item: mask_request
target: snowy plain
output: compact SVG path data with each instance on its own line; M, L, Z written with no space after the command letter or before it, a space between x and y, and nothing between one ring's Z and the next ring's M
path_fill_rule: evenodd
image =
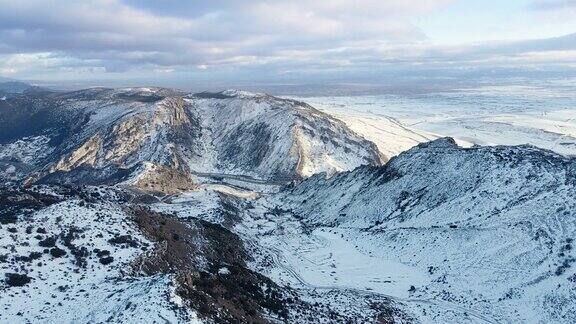
M471 144L486 145L514 145L529 144L567 155L576 155L576 85L567 81L543 84L509 85L490 85L446 91L411 94L390 94L363 96L334 96L300 97L296 99L305 101L320 110L333 115L342 120L353 130L376 143L386 154L395 155L421 142L443 136L455 137L463 147Z

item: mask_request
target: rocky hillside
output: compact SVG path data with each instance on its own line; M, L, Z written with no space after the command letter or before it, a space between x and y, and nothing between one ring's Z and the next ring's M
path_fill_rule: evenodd
M181 197L169 203L159 203L153 195L109 186L82 186L34 185L27 188L12 186L0 188L0 308L0 323L42 322L179 323L270 323L289 322L300 323L367 322L382 319L404 322L410 317L399 310L387 297L371 296L359 305L354 295L338 292L326 293L297 289L274 281L253 267L254 247L245 243L239 235L224 227L218 219L226 219L230 228L242 221L239 206L245 206L246 202L223 195L195 192L195 196Z
M63 93L39 91L29 91L0 101L0 164L3 178L15 180L25 179L29 182L65 182L91 184L117 183L134 177L151 164L159 166L159 177L179 178L182 183L196 173L228 174L272 181L288 181L309 176L318 172L332 173L352 169L362 164L377 165L383 162L376 146L352 132L342 123L304 103L265 95L231 91L190 95L173 90L156 88L112 89L95 88ZM169 191L179 188L164 188Z
M455 301L501 322L574 322L576 307L574 303L576 278L573 247L576 229L576 160L529 146L458 148L451 139L440 139L417 147L401 154L382 167L363 167L327 179L319 174L271 199L280 208L291 211L311 227L347 228L353 245L372 256L379 256L411 265L429 277L430 282L415 288L423 296L448 301Z

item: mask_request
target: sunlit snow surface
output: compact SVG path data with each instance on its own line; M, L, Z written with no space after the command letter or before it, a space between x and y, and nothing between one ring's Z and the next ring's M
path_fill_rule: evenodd
M0 276L3 280L7 273L26 273L31 279L30 283L22 287L8 287L2 282L0 297L0 323L96 323L109 322L126 323L177 322L181 320L173 304L166 298L171 282L168 276L147 277L126 275L130 272L129 264L143 251L138 247L113 245L110 240L119 235L127 235L139 243L150 244L134 226L120 206L107 202L88 204L79 199L70 199L42 209L27 216L21 215L18 223L0 226L0 254L4 259L0 264ZM56 256L47 252L52 247L43 247L39 245L42 239L56 237L54 246L63 249L64 255ZM63 241L67 233L79 233L70 243L78 248L87 246L90 250L74 253ZM93 248L106 252L114 258L106 265L91 252ZM78 255L86 254L84 261L79 261ZM37 255L26 260L22 258L35 254Z
M576 84L565 81L540 85L512 86L486 86L469 89L459 89L450 91L420 94L384 95L344 97L314 97L298 98L325 112L331 113L342 119L357 132L369 137L382 128L390 129L391 120L395 120L409 130L416 130L419 135L408 132L400 132L402 139L387 150L392 152L410 143L406 138L434 137L433 134L452 137L465 141L482 145L507 145L530 144L564 154L572 155L576 154Z

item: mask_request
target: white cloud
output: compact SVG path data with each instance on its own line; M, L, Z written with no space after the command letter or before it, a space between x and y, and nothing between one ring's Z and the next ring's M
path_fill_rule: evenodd
M206 8L202 15L161 15L137 6L131 6L116 0L59 1L55 0L32 0L22 1L0 0L0 50L5 53L25 53L50 52L83 59L107 60L129 64L140 64L147 63L164 66L209 64L238 61L233 57L267 57L279 50L294 49L306 50L344 46L362 40L373 42L381 42L399 39L410 40L423 37L420 31L407 22L406 16L423 13L450 1L446 0L404 1L368 0L359 5L357 1L346 0L322 1L283 0L274 2L266 1L221 2L219 7Z
M0 68L0 74L7 75L9 75L18 73L18 70L14 68Z
M574 49L567 45L572 39L553 39L530 43L514 42L446 47L438 47L427 40L426 34L411 22L418 18L450 4L456 0L288 0L267 1L263 0L164 1L146 0L32 0L22 1L0 0L0 74L12 74L30 77L37 75L57 77L62 74L96 74L122 72L175 74L180 71L257 69L263 73L296 75L299 71L372 70L388 66L415 65L466 65L472 62L509 61L513 63L533 59L539 62L556 60L560 52ZM566 7L575 1L559 0L555 6ZM569 56L560 58L562 62L571 61ZM535 6L545 7L540 0Z

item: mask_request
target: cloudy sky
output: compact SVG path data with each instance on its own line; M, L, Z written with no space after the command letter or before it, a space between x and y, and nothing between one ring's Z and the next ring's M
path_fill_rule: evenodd
M142 82L185 86L186 82L247 83L269 82L306 83L326 80L371 81L389 75L415 76L433 74L437 76L483 71L565 72L576 71L576 0L262 0L161 1L147 0L28 0L24 1L0 0L0 77L44 81L77 82Z

